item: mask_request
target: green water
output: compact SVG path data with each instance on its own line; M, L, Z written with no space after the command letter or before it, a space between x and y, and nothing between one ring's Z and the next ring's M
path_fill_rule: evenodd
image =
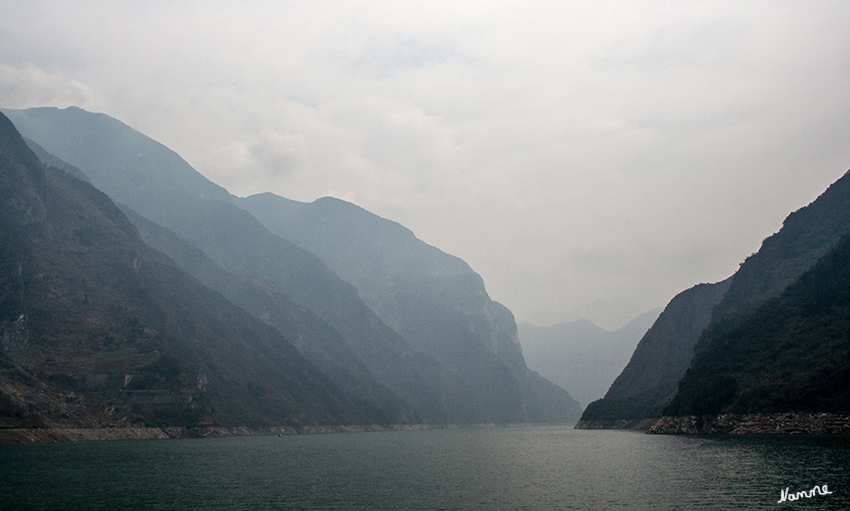
M850 509L850 437L703 437L657 436L621 431L589 431L552 427L442 430L185 440L125 441L0 447L0 509L68 509L239 510L304 509L422 510L701 509ZM778 504L781 491L788 486L792 493L826 484L832 494Z

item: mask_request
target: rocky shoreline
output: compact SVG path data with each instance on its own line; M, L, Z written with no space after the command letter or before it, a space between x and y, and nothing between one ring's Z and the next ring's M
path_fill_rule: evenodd
M303 426L299 427L287 426L251 428L247 427L199 427L195 428L173 427L117 427L87 428L59 427L37 428L0 428L0 445L36 444L85 441L176 439L197 438L215 438L237 436L316 434L393 431L408 431L430 429L449 429L546 426L550 424L510 424L498 425L491 423L484 424L402 425L379 426L374 425Z
M108 428L20 428L0 429L0 445L29 444L87 441L168 439L183 438L211 438L237 436L312 434L329 433L378 431L405 429L420 429L420 426L402 426L384 427L372 425L362 426L316 426L294 427L290 426L254 428L242 427L212 427L194 428L172 427L153 428L148 427Z
M812 413L775 413L773 414L726 414L710 417L691 416L675 417L664 417L656 422L647 432L651 434L715 434L738 435L772 435L813 434L817 435L850 434L850 414Z
M574 429L598 430L617 429L622 429L642 431L647 431L660 420L657 418L648 418L646 419L637 419L627 420L623 419L617 420L580 420L575 424Z
M377 425L321 426L287 426L254 428L244 427L200 427L196 428L168 427L157 428L151 427L73 428L52 427L48 428L0 428L0 445L34 444L85 441L133 440L207 438L241 436L315 434L416 430L431 429L495 428L496 424L446 425L418 425L381 426ZM850 434L850 414L810 413L779 413L775 414L725 414L712 417L689 416L654 419L607 421L579 421L573 428L590 430L621 429L645 431L649 434L689 435L702 434L746 435L837 434ZM543 426L545 424L508 424L503 427Z

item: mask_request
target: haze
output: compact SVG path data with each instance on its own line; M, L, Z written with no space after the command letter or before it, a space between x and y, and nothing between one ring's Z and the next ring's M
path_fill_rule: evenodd
M408 227L421 239L466 260L484 279L491 296L509 307L519 319L551 324L596 301L600 326L613 329L696 283L717 281L731 275L790 212L808 203L850 167L850 4L843 1L771 2L553 2L54 2L32 1L0 4L0 108L74 105L113 116L175 150L200 172L239 196L268 191L305 202L327 195L343 198Z

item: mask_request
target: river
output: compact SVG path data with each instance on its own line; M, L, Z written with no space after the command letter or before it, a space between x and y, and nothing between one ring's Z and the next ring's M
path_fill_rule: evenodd
M309 435L237 437L210 439L91 442L0 447L0 509L67 509L238 510L313 509L402 510L461 510L756 509L850 509L850 438L814 436L709 437L648 435L630 431L575 430L568 427L530 427L518 428L450 429ZM817 486L830 492L778 503L784 490L793 495Z

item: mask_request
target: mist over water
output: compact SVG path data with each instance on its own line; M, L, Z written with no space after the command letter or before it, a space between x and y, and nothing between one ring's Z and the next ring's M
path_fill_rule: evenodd
M699 437L655 436L625 431L592 431L551 427L439 430L274 437L238 437L218 439L81 443L0 447L0 491L4 509L388 509L530 509L774 509L778 506L818 509L846 509L850 504L850 437ZM826 483L833 494L777 504L782 490L788 487L792 493Z

